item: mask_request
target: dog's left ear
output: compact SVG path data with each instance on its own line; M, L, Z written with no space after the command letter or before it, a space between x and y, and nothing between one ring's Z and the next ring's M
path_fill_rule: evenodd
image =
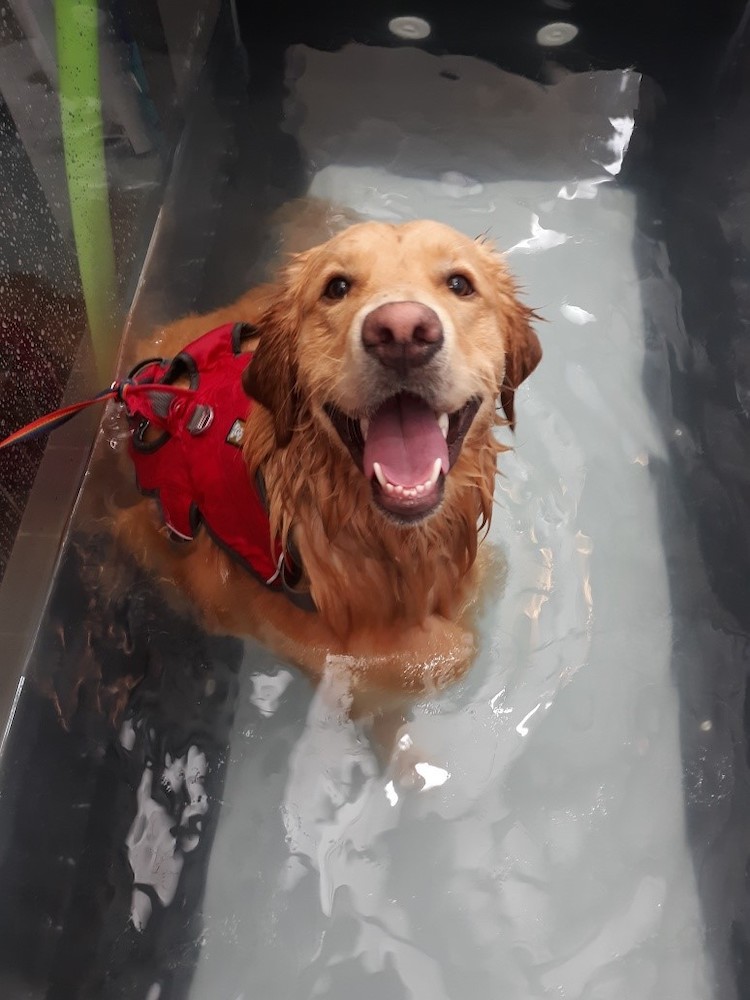
M500 395L501 404L511 428L515 428L514 402L516 389L536 368L542 358L542 349L538 338L531 325L533 319L537 318L533 311L514 299L505 316L505 329L506 349L505 372Z

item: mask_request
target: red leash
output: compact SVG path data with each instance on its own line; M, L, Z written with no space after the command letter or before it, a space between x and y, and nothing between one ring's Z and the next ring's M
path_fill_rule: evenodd
M128 406L128 400L150 393L168 393L178 396L191 396L194 390L189 388L159 383L138 383L129 378L113 383L110 388L99 393L94 398L55 410L27 424L0 441L0 450L15 444L32 439L41 434L47 434L61 426L73 417L94 404L115 400Z

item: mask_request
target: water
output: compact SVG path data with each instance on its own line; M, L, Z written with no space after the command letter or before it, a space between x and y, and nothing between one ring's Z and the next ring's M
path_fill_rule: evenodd
M122 703L114 677L140 679L114 739L86 708L72 713L72 736L44 737L58 748L57 784L75 791L51 813L66 831L74 808L94 809L56 929L44 933L54 982L78 979L84 996L251 998L589 1000L728 1000L735 995L725 953L712 946L715 912L695 873L738 800L732 729L737 697L716 665L717 688L687 685L703 668L707 634L718 665L747 655L713 594L693 509L673 457L698 447L672 404L672 360L684 367L689 349L679 285L643 194L622 182L622 170L649 120L641 111L644 82L630 70L563 75L546 89L471 57L351 45L333 54L296 46L287 53L282 139L299 150L303 200L290 202L272 178L258 190L255 137L246 137L243 101L233 104L226 172L207 200L217 207L204 264L185 249L175 268L174 288L201 265L204 283L189 304L226 302L277 257L281 244L296 249L319 241L350 218L435 218L498 243L539 315L544 362L518 393L515 450L502 456L489 546L494 568L482 602L478 661L461 684L416 706L405 732L424 786L410 789L379 769L361 731L341 712L335 678L314 691L298 673L251 644L206 637L184 615L165 606L153 585L134 574L126 600L112 609L99 570L116 559L103 541L86 541L85 500L36 653L36 671L65 708L65 678L91 655L85 690L113 714ZM50 782L50 767L17 736L9 762L12 801L32 828L19 773ZM194 203L171 192L166 205L189 231ZM141 313L174 315L163 282ZM104 423L99 452L121 447L110 419ZM60 835L43 840L32 858L59 848ZM29 702L27 716L47 719L41 702ZM267 203L263 227L257 227L259 195ZM84 492L105 489L94 474Z
M431 779L421 791L403 791L378 770L356 727L337 713L326 690L309 697L304 683L279 673L264 708L258 702L259 675L246 671L231 746L232 759L207 880L205 940L191 995L315 997L471 997L713 997L683 812L677 695L670 670L673 630L658 499L650 464L666 461L665 430L655 419L642 382L648 334L637 259L646 254L669 289L663 251L639 235L634 194L616 183L638 105L639 77L630 71L570 76L547 90L476 60L352 46L333 55L300 48L289 56L287 123L314 169L309 193L375 219L437 218L475 236L486 233L504 249L529 301L542 315L543 364L520 393L515 451L503 458L490 540L505 583L485 595L479 658L466 682L418 707L407 728ZM363 83L378 76L377 93Z

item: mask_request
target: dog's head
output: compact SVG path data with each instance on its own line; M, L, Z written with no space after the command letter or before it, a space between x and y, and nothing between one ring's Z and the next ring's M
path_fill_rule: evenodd
M367 223L354 226L322 245L295 257L283 271L275 299L259 323L260 345L244 376L245 391L273 414L277 445L288 446L303 413L310 416L328 437L331 448L345 449L359 470L370 481L375 505L392 519L406 523L422 520L440 508L446 481L468 438L492 425L498 396L510 426L514 425L514 396L517 386L533 371L542 356L539 341L530 326L531 311L518 301L515 286L499 255L487 246L471 240L447 226L421 221L398 225Z

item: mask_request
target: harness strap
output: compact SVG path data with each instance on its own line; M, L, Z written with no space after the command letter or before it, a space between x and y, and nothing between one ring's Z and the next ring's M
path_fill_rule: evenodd
M296 590L304 574L303 563L291 536L289 534L286 547L280 556L276 575L272 579L279 579L286 597L296 606L305 611L315 611L316 609L309 590ZM266 512L269 511L266 484L260 468L256 474L256 489Z

